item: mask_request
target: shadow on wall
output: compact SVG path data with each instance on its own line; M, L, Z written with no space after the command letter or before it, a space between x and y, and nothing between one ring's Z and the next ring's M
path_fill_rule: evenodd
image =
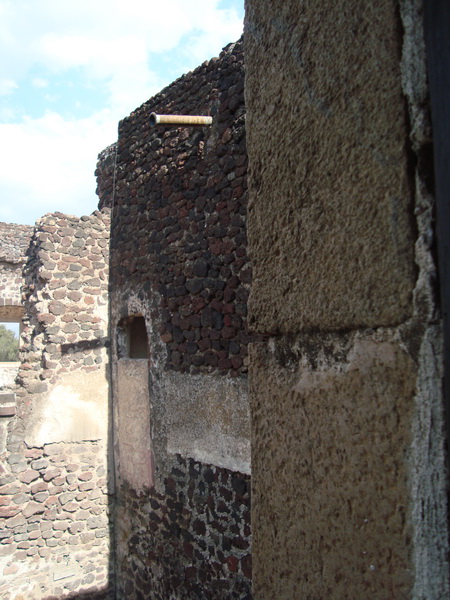
M44 598L43 600L106 600L110 598L108 589L106 587L103 591L99 591L91 593L75 593L67 595L61 596L51 595ZM16 600L22 600L20 597Z

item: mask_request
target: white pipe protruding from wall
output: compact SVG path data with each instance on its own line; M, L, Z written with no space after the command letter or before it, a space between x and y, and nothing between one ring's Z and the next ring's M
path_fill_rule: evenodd
M212 125L212 116L177 115L160 115L153 112L150 115L149 119L151 127L158 125L163 125L208 126Z

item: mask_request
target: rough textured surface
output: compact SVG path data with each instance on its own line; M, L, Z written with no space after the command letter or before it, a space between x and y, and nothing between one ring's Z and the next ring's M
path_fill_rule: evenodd
M435 248L434 217L435 205L432 163L433 159L433 140L430 118L423 25L422 21L423 7L421 0L401 0L399 3L404 35L402 53L402 84L407 101L411 128L410 141L414 154L416 166L415 171L416 216L418 232L415 248L419 275L414 292L415 317L421 324L408 327L403 337L413 352L418 365L418 379L410 463L411 467L410 478L412 501L412 519L414 526L414 565L415 577L412 598L416 600L439 599L450 595L448 555L449 542L448 533L448 477L445 453L443 419L443 343L438 303L435 298L438 277L433 259ZM421 337L416 334L422 331Z
M158 329L166 351L165 368L183 372L230 373L235 376L247 371L247 301L251 272L247 257L245 228L247 196L246 184L247 162L245 135L244 79L242 41L227 48L219 59L214 59L181 78L139 108L120 123L115 177L111 178L109 153L101 158L98 170L98 189L101 193L100 201L110 202L111 191L108 186L116 182L111 237L111 284L113 291L113 306L120 312L126 298L132 293L151 298L158 311ZM150 128L149 116L152 111L161 113L212 114L215 122L211 128Z
M286 1L281 8L258 0L248 0L246 20L247 122L249 157L249 251L255 269L249 309L250 326L275 335L269 342L251 345L249 374L252 415L252 450L254 563L254 593L257 600L284 599L410 598L414 600L438 600L449 597L448 510L442 383L442 335L434 250L432 142L429 114L420 0L383 1L379 3Z
M161 389L165 402L165 422L167 434L167 450L169 454L178 454L203 462L209 463L232 470L250 474L250 414L247 395L247 378L218 378L206 375L186 376L176 373L168 373L161 377Z
M42 447L27 447L19 452L9 454L6 465L8 473L0 475L0 520L2 524L0 544L0 566L2 574L0 582L0 595L3 600L11 600L21 597L40 600L51 595L60 597L75 591L83 591L83 598L89 599L89 594L105 588L109 577L109 536L108 497L106 493L106 464L103 445L93 442L81 444L49 444Z
M255 596L260 599L279 598L360 598L363 593L373 599L409 597L411 582L411 527L407 521L408 475L403 455L410 442L416 367L408 354L386 336L345 338L320 336L270 342L268 349L255 346L251 355L253 374L251 388L253 427L253 520L257 525L253 536L254 555Z
M360 4L335 0L320 2L320 11L314 2L288 2L280 9L273 4L255 1L248 2L246 20L246 95L249 106L247 136L254 196L249 206L251 213L248 230L251 241L254 276L251 294L252 329L263 332L289 332L315 328L335 330L353 327L395 325L410 315L415 272L413 260L413 230L410 210L412 198L405 139L406 117L400 77L400 24L395 1Z
M0 262L0 320L8 322L13 315L20 314L19 311L22 310L21 303L20 287L22 283L22 269L25 258L22 262L13 263L9 262Z
M97 180L97 187L96 192L99 198L98 209L100 210L106 207L111 209L113 205L113 201L115 197L116 185L116 179L117 173L116 169L117 165L117 144L112 144L99 153L98 158L97 167L95 173Z
M23 315L23 309L21 303L20 288L22 284L22 269L26 258L25 257L33 232L33 227L24 225L19 225L7 223L0 223L0 322L19 322Z
M117 525L117 556L119 571L117 597L129 600L151 599L158 600L176 599L185 600L251 600L250 490L249 476L190 460L177 456L171 471L165 480L163 490L159 493L154 489L139 493L125 485L121 491L116 513Z
M33 231L33 227L28 225L22 225L11 223L0 222L0 261L16 264L23 263L27 252Z

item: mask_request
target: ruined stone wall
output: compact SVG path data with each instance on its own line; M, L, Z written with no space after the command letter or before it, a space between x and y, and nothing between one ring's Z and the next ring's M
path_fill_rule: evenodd
M31 226L4 223L0 223L0 323L4 322L9 323L22 321L23 309L21 301L22 269L25 261L25 257L33 231ZM13 411L11 391L13 387L18 367L17 362L0 363L0 388L4 393L0 395L0 416L10 416ZM4 447L6 436L6 423L0 420L0 448Z
M107 296L109 216L107 211L79 219L59 213L47 215L37 222L24 271L23 304L25 313L20 366L16 391L16 415L9 420L6 448L2 448L0 472L0 596L6 600L22 597L37 599L74 593L84 598L108 587L109 567L109 511L107 445L108 423L108 387L107 332L108 302Z
M441 599L449 596L447 504L443 430L441 319L435 289L436 269L433 257L433 179L421 7L418 1L347 2L343 1L267 3L261 0L248 0L245 26L247 135L250 168L248 234L254 274L248 314L252 328L271 339L251 345L250 366L252 425L253 555L254 593L257 600L304 598L324 599L388 598Z
M20 288L22 284L22 276L23 260L14 263L3 261L0 262L0 321L9 322L19 321L22 315Z
M227 47L223 53L170 85L120 123L116 160L106 157L98 168L100 201L112 205L111 265L111 311L117 487L117 569L120 598L248 598L251 594L249 504L250 443L247 392L247 342L246 304L251 274L246 252L246 164L243 54L241 42ZM164 114L212 114L214 122L212 128L150 128L149 118L151 111ZM142 317L150 356L132 356L134 328ZM115 184L114 195L103 179Z
M22 269L25 259L25 255L28 248L33 231L33 227L25 225L21 225L6 223L0 223L0 322L19 321L22 315L21 301Z

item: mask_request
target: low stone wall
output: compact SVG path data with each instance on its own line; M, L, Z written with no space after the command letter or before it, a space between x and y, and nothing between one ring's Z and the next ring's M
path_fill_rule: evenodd
M25 258L33 232L33 226L12 224L0 222L0 322L20 321L23 313L21 306L20 290L22 283L22 270Z
M43 598L51 595L59 597L75 590L92 591L107 587L109 570L108 542L109 536L108 497L105 493L107 476L102 443L86 442L73 444L46 444L41 447L26 447L25 451L10 453L7 458L8 474L0 477L0 501L2 522L0 554L3 566L0 594L3 599L16 598L19 593L28 598Z

